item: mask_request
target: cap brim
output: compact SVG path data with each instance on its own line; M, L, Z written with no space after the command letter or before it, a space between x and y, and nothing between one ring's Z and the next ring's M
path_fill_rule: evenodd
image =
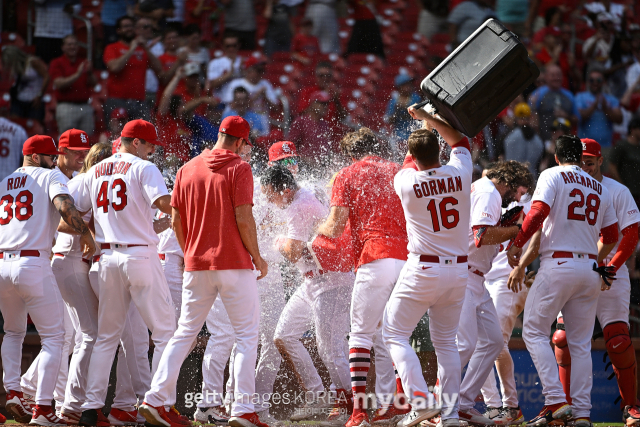
M590 153L584 152L582 154L583 156L596 157L600 157L602 156Z
M87 151L91 148L89 147L63 147L66 148L69 150L78 151Z
M278 156L278 157L269 161L278 161L283 159L292 157L296 158L299 156L291 154L286 154L284 155Z
M148 143L159 146L164 147L168 146L167 145L166 143L159 140L155 140L153 141L147 141Z
M249 138L243 138L246 143L251 147L255 147L254 146L251 142Z

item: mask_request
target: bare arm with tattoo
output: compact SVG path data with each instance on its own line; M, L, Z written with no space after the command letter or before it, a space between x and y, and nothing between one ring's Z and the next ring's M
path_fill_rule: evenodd
M94 240L88 227L75 207L72 197L66 194L57 195L53 200L53 204L60 214L62 218L73 230L81 235L80 242L82 249L84 258L89 258L96 252L96 246Z

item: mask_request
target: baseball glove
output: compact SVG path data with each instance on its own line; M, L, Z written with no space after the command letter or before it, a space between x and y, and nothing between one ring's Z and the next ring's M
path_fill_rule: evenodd
M615 267L611 266L600 266L599 268L595 262L593 265L593 271L597 272L601 277L605 284L610 287L613 280L615 280L615 270L614 272Z
M516 224L520 215L523 210L523 206L517 206L508 210L501 216L500 223L501 226L506 227L511 226Z

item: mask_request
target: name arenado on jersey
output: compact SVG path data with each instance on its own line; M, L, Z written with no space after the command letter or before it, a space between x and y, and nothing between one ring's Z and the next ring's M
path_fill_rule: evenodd
M574 174L570 171L564 172L564 170L561 174L565 184L575 183L594 190L600 195L602 194L602 185L594 179L590 178L586 178L580 174Z
M115 162L101 163L95 167L95 178L98 178L102 176L117 174L126 174L131 166L132 164L129 162L117 161Z

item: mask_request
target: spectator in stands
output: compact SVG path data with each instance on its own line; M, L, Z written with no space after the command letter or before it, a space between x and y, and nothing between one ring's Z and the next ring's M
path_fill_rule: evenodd
M103 25L104 37L104 41L105 45L115 43L118 39L116 25L118 18L129 14L129 10L133 11L133 9L137 2L137 0L103 0L102 4L102 8L100 16Z
M313 21L313 35L318 38L320 45L320 49L323 54L340 53L340 45L338 19L336 11L337 0L315 0L310 1L306 9L305 18L309 19Z
M44 105L42 101L42 97L47 87L49 80L49 75L46 64L39 58L28 54L16 46L10 45L3 47L1 56L2 58L2 65L5 70L9 70L14 83L11 89L11 113L24 118L29 118L38 120L42 122L44 118Z
M264 136L269 135L269 122L267 117L250 110L250 96L248 90L241 86L235 88L233 95L233 100L223 113L222 120L223 120L227 117L236 115L244 118L251 125L251 133L253 137Z
M624 2L614 2L610 0L599 1L590 2L585 4L584 7L589 14L598 16L603 13L607 13L613 25L615 31L621 31L622 29L621 25L625 12L626 6L625 8Z
M308 87L301 90L298 98L297 115L301 115L308 108L311 101L311 95L321 91L329 94L330 100L326 114L325 121L336 125L344 120L347 115L347 111L342 104L340 98L340 90L334 78L332 63L325 61L321 61L316 66L315 72L316 82L314 86Z
M544 145L541 138L537 135L531 123L532 115L530 106L523 102L516 105L514 111L516 126L507 136L504 141L505 157L506 160L515 160L521 162L528 162L531 173L535 176L537 175L538 167L544 151Z
M165 159L166 163L172 167L186 162L190 159L191 151L190 143L191 139L190 131L182 119L181 110L184 104L183 99L180 95L175 94L179 82L186 76L187 66L180 68L176 73L165 89L158 106L156 125L158 130L158 138L167 144L164 148ZM197 64L192 64L195 69L197 79Z
M72 6L73 2L63 1L35 1L35 26L34 35L35 55L48 64L52 59L62 55L62 39L66 36L73 33L73 27L71 18L71 14L79 11L80 5Z
M224 19L225 31L235 35L238 39L241 50L256 50L256 21L254 0L218 0L224 7Z
M139 0L135 8L135 16L144 17L152 20L154 24L160 28L164 28L166 24L166 19L174 16L175 10L175 6L173 0Z
M117 24L117 30L119 41L106 46L103 56L104 61L109 71L109 76L107 81L108 97L105 103L104 112L107 118L114 108L124 107L132 119L142 118L149 120L150 112L145 102L145 81L146 71L149 66L157 76L162 72L162 66L157 57L150 52L146 44L142 38L136 37L133 19L125 16L118 19Z
M197 63L201 70L200 76L205 76L206 68L210 60L210 56L209 51L205 47L201 46L202 38L202 33L199 27L194 24L190 24L185 28L184 33L186 40L186 45L179 50L179 52L185 51L188 57L187 58L188 62Z
M563 48L561 41L561 32L559 27L547 27L540 31L544 31L544 36L539 49L535 56L535 59L539 67L541 67L549 63L559 64L559 58Z
M566 89L570 89L571 79L575 84L575 86L578 90L580 86L578 82L582 80L580 71L575 68L575 57L570 48L571 42L563 43L563 33L560 27L547 28L540 49L535 55L534 60L541 69L549 63L558 65L562 71L562 86ZM572 31L569 27L568 32Z
M317 37L312 35L313 25L313 21L306 17L301 23L298 32L293 39L291 47L292 54L292 58L300 62L304 65L308 65L312 64L320 53L320 46Z
M292 40L293 37L291 17L295 10L289 5L290 1L271 0L267 0L265 6L263 15L268 21L265 37L264 53L270 58L276 52L287 52L291 50Z
M92 135L94 131L94 112L92 107L89 103L96 80L92 70L91 62L83 58L78 58L78 41L75 35L69 35L64 38L62 47L63 55L50 63L49 72L57 102L56 111L56 119L59 133L75 128L85 131L88 135Z
M548 64L545 68L544 75L545 85L538 88L530 95L529 102L533 110L537 113L537 117L540 135L545 140L550 138L552 125L554 120L559 117L567 119L572 123L576 123L578 113L575 103L573 94L562 87L563 76L560 67L554 64Z
M185 50L179 50L180 44L179 32L176 27L168 26L165 31L163 39L164 53L158 57L162 67L162 71L159 77L159 85L157 102L159 103L160 98L166 86L171 80L179 68L186 64L188 56L188 52Z
M526 30L526 25L529 9L529 0L497 0L495 8L497 17L509 30L513 32L521 38L524 37Z
M604 151L612 145L613 131L613 125L621 123L623 118L618 99L611 95L603 92L604 80L604 75L600 68L590 70L588 74L587 85L588 90L577 94L575 98L576 106L579 112L578 135L581 138L588 138L596 140L600 144Z
M620 101L620 105L624 107L628 111L636 115L640 112L640 75L638 75L636 81L629 86L622 97Z
M545 23L544 27L537 31L533 36L531 41L532 45L531 46L536 53L541 49L546 35L548 31L552 31L559 28L562 21L562 12L560 8L556 7L549 7L545 13L544 20Z
M414 124L414 120L407 111L408 107L422 100L415 91L414 82L414 78L406 74L400 74L395 77L394 81L396 89L387 105L384 121L392 126L394 136L399 139L406 141L411 132L411 128Z
M111 113L109 118L108 127L107 131L101 133L99 138L99 142L107 142L111 143L115 140L119 138L121 133L124 126L129 120L129 116L124 108L115 108Z
M550 139L546 140L544 143L545 150L539 166L539 173L546 169L557 165L555 160L556 140L562 135L572 134L572 124L566 118L558 118L553 121L551 129L551 134Z
M146 45L150 53L151 53L158 58L164 54L164 47L162 41L162 37L155 37L155 27L158 25L152 19L145 17L140 17L135 24L135 30L136 36L142 40ZM148 108L151 109L156 106L156 100L159 96L159 76L151 68L147 68L145 80L145 95Z
M612 95L619 99L623 97L627 89L626 76L628 68L635 63L632 48L632 39L630 35L626 33L621 33L616 35L606 67L605 75Z
M452 48L454 48L465 40L487 19L495 15L491 7L490 0L471 0L459 3L451 12L448 17L449 28L449 32L452 43Z
M449 0L418 0L417 2L420 9L417 28L417 32L423 35L429 39L435 34L440 33L446 33L448 29L447 18L449 11Z
M206 108L208 104L218 105L219 101L217 98L208 96L207 92L202 89L200 82L200 68L197 63L189 62L184 67L183 79L183 84L178 86L174 93L182 98L182 105L179 110L180 116L191 115L195 111L196 114L202 115L206 114Z
M385 58L384 47L380 30L375 14L375 8L369 0L349 0L349 5L354 11L352 17L355 21L352 30L351 35L346 50L346 54L357 53L370 53L378 56L383 59Z
M628 127L628 131L626 139L618 141L612 151L608 171L612 177L624 185L628 187L636 202L636 204L640 203L640 118L636 117L629 122Z
M626 78L627 87L634 86L640 77L640 46L638 46L640 39L636 39L633 48L634 63L628 68Z
M233 101L233 92L236 88L241 86L248 90L250 97L250 107L252 111L268 116L270 108L279 104L279 100L273 87L269 81L263 78L265 71L266 60L261 57L252 56L246 60L244 65L245 69L243 78L236 79L231 82L222 98L222 102L227 103Z
M219 17L222 10L215 0L186 0L185 7L185 25L189 25L194 24L198 26L202 32L202 37L203 41L209 44L213 41L214 31L213 26Z
M218 103L219 104L209 103L207 105L206 112L204 116L195 113L190 117L186 121L192 135L191 152L191 156L194 157L200 154L204 148L217 140L219 130L219 126L224 108L224 104Z
M585 41L582 48L583 52L583 56L586 61L588 66L595 66L597 65L604 66L609 59L615 37L615 30L611 14L604 12L600 12L597 17L597 29L596 33Z
M238 53L240 47L239 38L234 35L227 34L223 37L222 44L224 55L211 61L208 66L207 75L207 89L213 90L215 95L221 99L226 90L227 86L233 79L241 77L241 66L242 60Z
M330 161L328 154L338 152L333 136L331 125L325 119L331 99L330 95L326 92L322 91L317 91L309 97L311 103L303 115L297 118L292 124L288 134L287 139L293 142L297 148L299 155L304 167L314 168L324 166Z

